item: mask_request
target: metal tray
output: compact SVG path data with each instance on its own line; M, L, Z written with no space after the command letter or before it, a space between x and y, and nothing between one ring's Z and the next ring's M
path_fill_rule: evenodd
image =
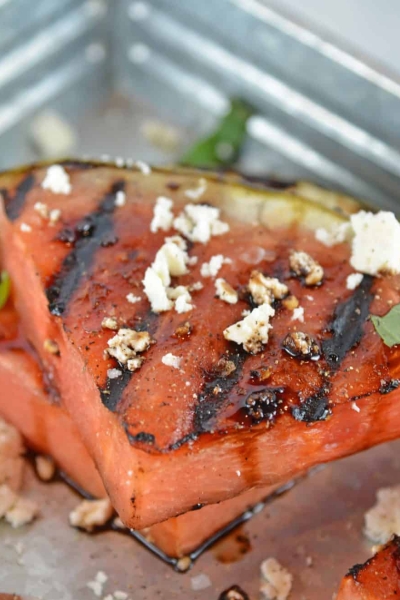
M210 130L228 105L230 96L239 94L257 106L258 114L249 121L249 137L240 166L245 172L291 180L306 178L340 189L379 205L397 210L400 193L400 82L282 16L261 0L152 0L148 2L129 0L36 0L33 7L31 0L0 0L0 169L41 158L32 143L31 122L49 108L56 111L76 132L78 142L73 152L78 156L132 157L154 163L173 163L193 140ZM330 600L347 567L368 557L371 548L362 535L362 513L373 504L376 488L398 482L400 442L394 442L327 467L302 482L244 525L241 532L249 538L253 550L240 556L235 533L199 558L191 572L179 575L131 539L111 531L92 536L74 531L67 524L68 513L78 500L72 491L60 482L48 485L37 482L31 473L26 480L27 493L38 499L42 507L42 518L20 532L0 523L0 590L51 600L90 600L95 597L85 584L101 569L110 576L103 595L122 588L135 600L185 598L215 600L223 589L237 582L255 599L258 595L260 561L274 555L294 573L293 600ZM159 120L176 128L179 143L167 152L151 144L143 133L143 122ZM202 573L208 576L212 585L202 591L193 591L193 578ZM219 562L228 554L241 559L231 563ZM307 568L307 557L312 557L313 565Z

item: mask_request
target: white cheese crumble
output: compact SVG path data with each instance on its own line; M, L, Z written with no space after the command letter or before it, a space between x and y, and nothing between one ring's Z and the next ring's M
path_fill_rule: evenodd
M207 188L207 182L204 178L200 178L197 187L192 189L188 189L184 191L185 196L192 200L196 201L197 200L204 194Z
M4 484L0 486L0 518L4 517L8 510L10 510L15 503L17 499L17 495L8 485Z
M52 209L50 210L46 204L41 202L36 202L33 208L43 219L48 220L51 225L53 225L60 219L62 214L60 209Z
M166 239L164 244L157 253L154 262L146 271L143 282L144 286L144 292L150 302L153 312L162 312L170 310L174 305L173 300L175 300L175 309L179 312L187 312L193 308L190 303L191 297L188 289L184 286L179 286L176 288L169 287L171 282L171 277L186 274L188 271L187 266L189 258L186 249L186 242L179 236L174 236Z
M126 298L129 303L133 304L137 303L141 301L141 297L140 296L136 296L132 293L128 293L130 294L127 294Z
M32 500L26 498L18 497L16 501L10 509L6 512L5 516L5 520L14 528L18 528L24 525L31 523L39 513L39 509L36 503Z
M96 575L94 580L87 583L87 587L93 592L96 597L101 597L103 593L103 588L108 579L108 577L103 571L99 571Z
M147 350L153 341L149 333L145 331L141 332L131 329L121 328L114 337L107 341L109 347L107 351L109 355L117 359L120 364L127 366L128 370L133 371L139 368L142 364L144 360L142 357L137 356L137 355Z
M112 317L104 317L101 323L101 326L104 328L113 330L117 330L118 328L118 323L116 318Z
M22 442L22 438L19 432L13 427L0 418L0 485L5 484L14 491L16 492L21 488L22 484L24 464L23 456L24 448Z
M42 183L42 188L47 189L51 191L56 194L63 194L67 195L71 193L71 186L70 179L68 174L61 165L53 165L48 168L45 178Z
M288 294L289 290L287 286L279 281L277 278L265 277L260 271L252 271L249 281L248 288L255 303L260 305L266 303L271 303L277 299L283 299Z
M201 275L206 278L212 277L216 277L219 271L224 264L232 264L232 260L223 256L222 254L218 254L211 257L210 261L207 263L202 263L200 271Z
M30 232L32 231L32 227L29 225L23 222L20 226L20 230L23 232Z
M172 200L163 196L157 198L153 213L153 218L150 225L150 232L155 233L159 230L168 231L171 227L173 222L174 216L172 212L173 202Z
M359 407L354 400L351 404L352 411L353 410L357 412L360 413L361 409Z
M44 203L40 202L36 202L33 207L36 212L44 219L48 219L49 217L49 211L48 206Z
M114 368L107 370L107 375L108 379L116 379L122 376L122 371L118 369Z
M167 294L167 289L158 273L150 266L146 271L143 281L144 288L144 292L150 302L153 312L158 313L170 310L174 306Z
M265 303L252 310L252 312L242 320L230 326L224 330L223 334L226 339L242 345L246 351L254 354L261 351L263 345L268 342L268 333L271 328L269 322L270 318L274 316L275 311L269 303Z
M139 160L138 159L135 163L136 167L140 170L142 174L147 176L151 174L151 169L149 165L143 161Z
M301 251L292 251L289 258L289 264L292 271L299 277L304 277L304 281L307 286L313 286L321 283L324 275L324 271L321 265L311 257L308 253Z
M168 288L167 291L168 298L175 301L175 311L181 314L193 310L192 299L191 294L186 286L178 286L175 288Z
M109 499L105 498L106 499L92 500L83 500L69 515L69 522L71 526L80 528L90 532L96 527L105 525L112 516L113 514L113 508Z
M301 322L304 322L304 308L300 306L296 308L293 311L291 319L293 322L293 320L297 320Z
M346 285L347 289L352 290L356 289L359 286L363 279L363 274L359 273L354 273L347 276L346 281Z
M354 237L352 243L352 253L350 262L354 269L362 273L375 276L381 274L393 274L400 273L400 224L392 212L381 211L376 214L369 212L361 211L351 216L351 222L354 232Z
M113 596L114 599L117 600L126 600L128 599L128 595L127 593L123 591L117 590L118 591L114 591Z
M184 211L177 217L173 220L173 227L190 240L194 242L207 243L212 236L221 235L229 231L229 225L219 220L220 214L220 210L215 207L199 204L188 204L184 207Z
M393 534L400 535L400 486L394 486L396 487L382 488L377 491L377 502L370 510L365 513L365 526L364 530L367 537L376 544L383 544L387 543Z
M205 574L201 573L191 578L191 589L194 591L200 591L206 589L212 585L210 578Z
M238 294L230 284L226 280L222 278L218 278L215 283L216 293L217 297L229 304L236 304L238 300Z
M35 463L36 471L39 477L43 481L50 481L54 476L56 468L54 461L51 457L40 455L35 456Z
M268 558L262 562L260 567L261 573L261 581L260 592L262 600L287 600L292 589L293 577L289 571L285 568L274 558Z
M167 353L162 357L161 361L164 365L172 367L176 369L180 369L181 358L176 356L171 353Z
M318 228L315 233L315 238L320 242L326 246L329 247L342 243L350 238L352 229L350 222L346 222L338 225L329 230L322 228Z
M122 207L126 205L126 195L124 191L122 190L118 190L115 197L115 203L114 201L115 206L120 207Z

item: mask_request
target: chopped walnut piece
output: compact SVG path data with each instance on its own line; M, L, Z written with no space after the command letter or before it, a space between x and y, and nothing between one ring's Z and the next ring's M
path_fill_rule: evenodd
M292 251L289 258L289 264L291 269L297 277L304 277L304 281L307 286L312 286L320 284L324 276L324 271L321 265L305 252L299 251Z
M43 347L45 351L51 354L55 355L59 355L60 353L58 345L54 340L50 339L46 339L43 344Z
M282 301L283 306L289 310L293 310L299 307L299 301L296 296L290 295Z
M36 471L39 477L43 481L50 481L54 476L56 469L55 463L51 457L41 455L37 455L35 458Z
M231 374L236 370L236 366L234 362L230 360L223 358L221 358L214 367L213 370L215 374L217 374L222 377L227 377Z
M192 332L192 327L189 321L187 321L177 327L175 331L174 335L178 337L182 337L189 336Z
M106 499L94 500L84 500L70 513L69 518L70 525L84 529L90 532L96 527L105 525L112 516L114 511L109 499L105 498Z
M290 332L285 338L283 342L283 347L291 356L298 357L305 359L318 360L320 356L320 349L316 341L310 336L302 332Z

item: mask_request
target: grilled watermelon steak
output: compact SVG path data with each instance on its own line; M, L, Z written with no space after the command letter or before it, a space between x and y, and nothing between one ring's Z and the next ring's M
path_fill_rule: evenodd
M0 179L4 200L0 220L3 261L12 281L16 305L27 340L37 352L45 378L53 383L49 392L66 407L94 461L116 510L127 525L139 529L192 510L192 506L216 503L255 487L280 484L318 463L335 459L399 435L400 419L397 397L398 351L385 345L368 318L369 314L384 315L390 304L399 303L399 276L364 276L360 284L349 285L351 249L347 241L329 248L314 235L317 228L346 227L347 215L284 191L258 189L215 176L181 170L120 169L110 165L67 162L56 167L40 166L3 174Z
M342 581L339 592L337 596L337 600L394 600L400 595L400 574L399 570L400 552L400 537L394 536L392 540L383 547L371 558L363 564L358 564L352 567L347 575Z

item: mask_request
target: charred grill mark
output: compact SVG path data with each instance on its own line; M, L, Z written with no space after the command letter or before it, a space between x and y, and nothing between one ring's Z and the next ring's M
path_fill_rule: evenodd
M5 204L5 210L8 218L12 221L16 220L20 215L24 206L27 195L35 184L35 176L30 172L19 184L16 189L15 195L11 197L6 189L2 189L0 191L4 198Z
M282 413L282 405L284 401L280 396L285 391L284 388L270 388L266 387L250 393L246 397L244 409L246 414L251 420L253 424L257 424L263 421L273 422L278 415Z
M125 424L125 430L130 443L142 443L150 445L153 445L155 442L155 437L153 434L145 432L139 432L138 434L134 435L133 435L127 430L127 426Z
M186 435L179 440L173 444L171 444L168 448L169 451L173 451L178 449L184 445L184 444L189 443L194 441L198 439L198 434L193 432L191 433Z
M58 273L53 278L51 284L47 287L46 292L50 312L54 315L60 316L66 311L70 299L77 288L82 277L90 266L99 247L105 235L111 232L113 228L113 213L115 209L115 194L125 189L125 181L121 180L114 183L109 191L102 200L98 208L79 223L76 229L76 238L70 252L65 258Z
M292 414L295 420L310 423L325 420L331 412L328 399L329 389L325 388L321 388L315 395L309 397L298 406L292 407Z
M99 388L102 402L104 406L113 412L117 410L124 391L131 379L133 372L121 365L118 367L122 373L121 377L113 378L107 377L105 388ZM158 315L149 310L142 319L140 318L139 322L135 324L135 330L140 331L148 331L153 337L157 328L158 320ZM125 429L129 439L132 443L136 436L131 435L127 430L128 424L124 424Z
M365 562L367 563L360 564L356 564L351 567L346 575L346 577L352 577L356 582L357 580L360 572L367 566L368 566L369 561Z
M122 395L132 376L132 372L128 370L121 370L122 375L118 377L113 379L107 378L106 385L104 389L100 389L101 399L104 406L111 411L114 412L117 408Z
M235 368L230 375L226 376L216 373L206 374L207 381L205 383L202 390L199 395L198 402L195 408L194 415L194 432L199 433L209 430L210 423L217 415L233 387L237 384L241 376L243 367L246 360L249 356L245 351L239 350L228 354L224 354L221 358L234 364Z
M381 385L378 391L382 394L387 394L393 391L399 387L400 385L400 380L398 379L393 379L389 380L383 380L381 381Z
M88 161L83 161L68 159L58 163L63 167L78 171L89 170L94 168L98 168L104 166L100 163Z
M348 352L359 343L363 335L363 325L369 314L369 309L373 296L370 291L373 283L373 277L364 274L363 281L350 298L339 304L336 308L332 322L328 327L328 331L332 333L332 336L322 342L322 348L324 356L331 369L336 370L340 365Z

